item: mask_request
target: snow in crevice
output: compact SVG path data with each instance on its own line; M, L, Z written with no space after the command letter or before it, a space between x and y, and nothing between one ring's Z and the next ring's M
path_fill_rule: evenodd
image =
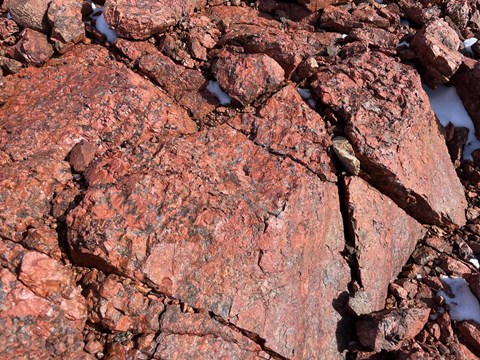
M207 88L208 91L217 97L221 105L230 105L232 101L232 99L227 93L222 90L218 82L219 81L209 81Z
M409 27L410 25L410 23L408 19L406 18L401 18L400 21L400 25Z
M115 30L109 27L104 17L103 8L105 7L96 5L95 3L91 2L91 5L93 12L90 16L91 19L95 19L95 26L97 30L105 36L108 42L113 43L115 42L118 36Z
M480 142L475 135L475 129L473 123L456 91L457 90L453 87L440 86L435 89L431 89L424 84L424 88L429 98L431 107L441 123L445 128L450 122L456 127L466 127L469 131L468 138L464 150L463 159L471 159L472 152L480 148Z
M316 106L316 101L312 98L312 94L310 89L304 88L298 88L297 90L300 95L302 98L303 99L307 101L310 106L310 107L315 108Z
M438 294L444 298L446 303L449 305L449 312L451 319L457 321L472 320L480 324L480 304L478 300L471 291L466 280L462 278L452 278L442 275L441 280L450 287L453 296L451 298L445 291L439 291Z
M410 43L406 41L403 41L401 42L396 46L400 47L404 46L408 48L410 48Z
M473 50L472 52L471 46L477 42L478 40L477 38L473 37L468 39L467 39L464 41L465 51L472 55L473 55Z

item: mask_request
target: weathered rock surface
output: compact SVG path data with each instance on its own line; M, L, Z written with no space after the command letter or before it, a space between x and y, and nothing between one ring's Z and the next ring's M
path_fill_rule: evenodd
M205 6L206 0L176 0L172 1L158 0L106 0L105 3L104 13L105 19L110 26L116 30L119 36L139 40L146 39L158 33L162 32L179 21L182 16L192 13L195 8L201 8Z
M449 25L445 20L436 20L427 24L417 33L412 41L411 45L424 69L427 76L426 79L428 84L433 87L446 83L459 67L462 61L462 56L458 51L461 42L457 34Z
M52 0L49 6L47 16L52 29L50 38L53 43L56 50L61 53L68 51L72 46L85 38L85 27L82 21L82 3L75 0Z
M15 49L17 58L30 65L40 67L47 61L50 59L54 52L51 44L49 43L46 35L40 32L30 29L25 29L22 33L22 38L17 44Z
M358 177L345 178L345 199L348 212L348 223L354 244L359 279L364 295L359 298L350 299L350 307L359 315L381 310L385 307L385 301L387 296L388 284L396 278L402 267L407 261L413 251L418 240L422 239L426 231L419 223L409 216L390 199L380 193Z
M360 161L356 157L352 146L346 138L339 136L332 139L333 145L333 150L335 154L341 163L349 173L351 175L358 175L360 172Z
M322 9L330 5L343 4L348 2L348 0L297 0L297 2L303 5L308 9L311 11L317 11Z
M370 181L383 192L391 197L396 203L419 221L432 224L455 224L461 226L465 223L465 214L466 202L462 186L455 172L433 112L428 111L428 98L421 86L419 76L410 68L381 53L368 53L319 70L312 85L313 88L323 103L339 113L345 122L346 135L352 144L363 170L369 174Z
M213 72L221 87L233 98L237 100L243 105L248 105L261 95L265 93L271 93L281 85L284 80L285 73L282 67L274 60L270 57L264 54L259 54L243 55L239 54L220 58L216 61Z
M410 309L402 309L386 310L363 316L357 321L357 332L360 342L365 346L376 351L385 350L389 351L396 350L407 340L413 339L422 329L427 321L431 310L427 308L412 308Z
M48 219L53 198L72 181L70 166L65 159L74 146L83 139L95 143L101 152L127 143L136 144L145 141L158 141L163 137L196 131L196 126L183 109L173 103L171 98L142 77L124 68L116 68L109 62L107 52L98 47L79 47L61 60L41 69L25 69L20 79L11 79L15 84L15 89L3 107L0 117L0 164L0 177L4 191L0 201L0 235L19 241L28 227L35 227ZM122 98L121 105L117 103L118 96Z
M473 321L461 321L457 326L461 337L463 341L474 353L478 354L480 351L480 324L478 324Z
M287 156L297 162L301 163L324 179L334 182L336 178L332 161L327 152L332 142L328 139L325 121L303 101L295 87L290 84L273 95L255 115L246 113L236 117L230 122L232 126L246 134L256 143L276 154Z
M45 32L48 32L49 28L46 13L51 0L7 0L5 2L7 8L15 22L19 25L23 27Z
M106 157L87 170L86 179L90 186L81 204L68 215L69 241L73 258L86 266L104 267L106 263L118 272L148 283L159 291L179 299L194 307L211 311L241 328L258 335L266 341L265 345L283 356L309 358L321 352L327 358L337 358L337 340L335 334L341 317L331 305L345 289L349 271L340 254L344 244L342 224L335 184L325 183L293 161L269 154L242 135L225 124L213 130L173 141L160 148L144 149L140 158L133 154Z
M478 98L476 95L480 90L480 62L476 61L473 61L472 65L468 67L462 68L457 72L453 78L456 90L473 122L475 127L476 136L480 138L480 108L478 105Z

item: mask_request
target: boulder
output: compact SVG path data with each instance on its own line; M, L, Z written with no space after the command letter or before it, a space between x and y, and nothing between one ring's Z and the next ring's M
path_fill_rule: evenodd
M441 19L438 19L427 24L416 34L411 43L412 48L416 54L419 61L423 66L425 75L425 79L432 88L448 82L451 76L454 75L462 62L462 55L458 52L461 42L455 30L451 28L447 22Z
M362 290L364 294L358 298L354 297L350 302L350 307L359 315L384 309L389 285L397 276L415 248L418 240L422 239L426 231L419 223L409 216L390 199L379 192L363 180L357 177L345 178L344 190L346 204L348 211L348 223L355 250L354 255L356 260L357 272Z
M69 50L75 44L81 41L85 38L85 26L82 20L82 2L75 0L52 0L49 6L47 16L52 29L50 38L53 43L55 48L59 53L63 53Z
M104 14L106 22L114 29L115 29L120 37L130 38L136 40L144 40L158 33L163 32L180 20L182 16L191 14L195 8L203 8L206 4L206 0L175 0L171 1L161 0L105 0Z
M7 0L5 2L7 8L15 22L22 27L29 28L46 33L49 31L49 27L46 14L49 4L52 0Z
M27 64L39 67L49 60L54 53L53 46L49 43L46 35L40 32L26 28L21 34L21 39L16 45L15 49L16 51L16 57Z
M429 108L428 97L424 91L419 77L413 69L381 53L373 52L338 62L332 66L320 68L314 78L312 87L323 103L335 110L345 123L345 132L355 151L356 157L361 161L361 167L368 175L369 181L391 198L411 216L422 222L436 225L449 224L464 225L466 204L463 188L456 174L435 116Z
M274 60L270 57L264 54L238 54L219 58L216 62L213 68L213 72L221 87L233 98L237 100L244 106L250 104L261 95L274 92L284 81L285 72L281 66Z
M72 257L76 263L115 272L150 284L155 290L179 300L200 311L209 311L241 329L265 340L265 346L282 356L310 358L322 353L325 359L338 359L338 350L337 335L341 333L340 316L333 306L345 291L350 271L340 253L344 246L343 227L336 184L322 181L315 175L290 159L270 154L239 132L225 124L187 137L175 139L167 144L142 149L140 158L137 151L119 151L110 153L87 170L85 176L89 186L81 203L68 216L68 240Z

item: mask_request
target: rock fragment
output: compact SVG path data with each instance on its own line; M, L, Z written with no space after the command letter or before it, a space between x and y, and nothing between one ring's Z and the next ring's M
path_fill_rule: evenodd
M49 43L46 35L40 32L30 29L26 29L22 32L22 36L16 47L16 54L19 58L21 60L27 63L27 64L39 67L43 65L46 61L50 59L54 52L51 44Z
M360 171L360 161L356 157L352 146L346 138L339 136L332 139L333 145L333 149L336 155L342 164L348 171L352 175L358 175Z
M22 27L29 28L46 33L49 31L49 27L46 14L49 4L52 0L7 0L6 3L7 8L11 15L14 21Z
M60 53L63 53L69 50L75 44L81 41L85 38L85 26L82 20L82 3L75 0L70 0L66 1L62 0L52 0L49 6L47 16L52 29L50 37L51 41L53 41L55 49Z
M83 172L88 166L94 158L95 156L96 149L95 145L84 140L82 140L72 148L69 157L69 162L70 164L76 172Z

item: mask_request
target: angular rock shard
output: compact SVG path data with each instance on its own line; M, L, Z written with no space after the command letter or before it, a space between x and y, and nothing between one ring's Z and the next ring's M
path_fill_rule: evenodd
M389 283L395 279L415 248L417 241L423 238L426 231L418 222L409 216L390 199L382 194L358 177L345 178L345 185L346 204L348 211L348 222L355 249L355 254L358 270L359 279L364 294L360 297L361 301L355 298L351 299L351 308L359 315L381 310L385 307L385 300L387 295Z
M433 113L429 108L428 98L423 89L419 77L413 69L381 53L373 52L343 61L333 66L321 68L318 72L312 86L316 93L324 104L332 108L343 119L346 134L352 145L364 171L369 174L369 181L390 197L411 216L422 222L439 225L454 224L461 226L465 224L465 216L466 202L463 188L456 174L438 124Z
M164 146L142 149L142 157L124 151L111 154L93 165L85 175L90 186L82 203L68 215L68 235L72 256L78 263L101 268L107 264L117 272L147 282L158 291L181 300L193 307L210 311L265 340L265 346L286 357L312 358L321 353L328 359L338 359L336 331L341 318L332 305L345 290L350 272L340 253L344 247L343 227L336 186L319 178L291 160L270 154L227 125L222 125L214 129L172 141Z

